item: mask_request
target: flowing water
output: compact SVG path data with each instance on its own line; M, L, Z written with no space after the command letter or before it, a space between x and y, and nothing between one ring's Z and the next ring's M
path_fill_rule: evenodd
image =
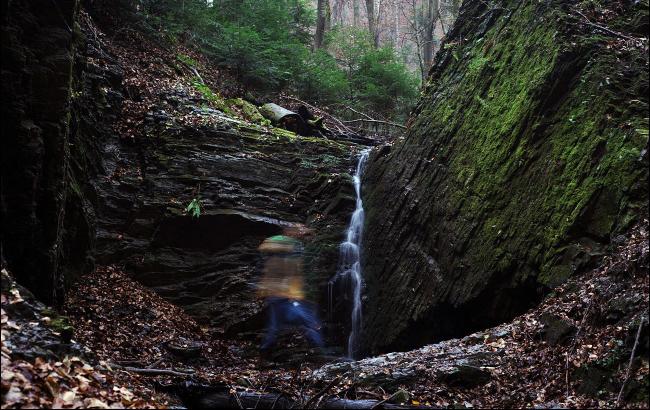
M340 248L339 266L336 275L330 280L329 287L330 313L332 310L332 290L335 282L344 277L350 285L350 290L352 297L351 324L351 329L348 341L347 351L349 357L353 358L356 350L358 348L357 343L362 321L362 303L361 299L362 283L362 276L360 260L360 255L363 225L364 221L364 212L361 194L361 178L366 160L368 159L369 149L362 152L359 158L353 179L356 196L356 205L346 232L346 239L341 243Z

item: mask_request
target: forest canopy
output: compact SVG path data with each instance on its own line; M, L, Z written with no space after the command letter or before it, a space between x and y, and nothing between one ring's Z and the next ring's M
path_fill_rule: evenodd
M335 25L325 34L322 47L314 47L314 36L317 20L317 11L311 2L304 0L223 0L208 2L201 0L187 0L180 2L171 0L157 1L147 0L138 7L146 22L173 42L182 42L196 47L216 64L230 71L244 91L254 91L264 95L272 92L287 92L316 105L327 106L334 104L339 107L347 106L388 119L404 119L415 100L420 82L419 76L407 67L391 44L376 46L368 30L351 26Z

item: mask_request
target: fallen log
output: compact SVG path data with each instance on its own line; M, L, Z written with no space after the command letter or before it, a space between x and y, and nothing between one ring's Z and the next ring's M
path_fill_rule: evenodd
M240 392L236 393L228 393L210 394L191 404L196 405L200 408L215 408L238 409L242 408L269 409L279 409L306 408L303 403L286 398L283 394L270 394ZM358 400L344 399L332 397L324 399L314 408L323 409L358 409L362 410L369 409L408 409L431 408L429 407L394 404L375 400Z
M283 98L285 98L301 104L310 109L319 115L325 117L329 119L334 123L333 125L338 128L338 132L342 134L355 135L359 135L356 131L351 128L347 126L337 118L327 112L312 105L306 102L291 96L284 95Z
M298 114L285 108L273 103L268 103L258 108L259 109L260 114L272 122L273 125L278 126L298 134L303 135L307 129L307 125L301 116Z
M364 399L360 400L345 399L332 396L323 398L318 402L318 395L327 390L341 380L335 380L313 397L317 400L306 397L299 398L295 395L290 396L286 393L266 393L248 392L240 391L235 393L230 386L222 385L207 385L190 382L166 385L158 384L158 390L177 394L187 408L207 408L244 409L291 409L306 408L306 404L316 404L313 408L324 409L341 409L339 408L366 410L373 409L430 409L430 406L418 406L389 403L385 401Z
M345 123L360 123L358 122L364 123L377 124L381 124L395 127L403 129L407 129L407 127L403 125L387 121L378 120L370 119L365 119L361 118L363 119L358 119L343 121Z

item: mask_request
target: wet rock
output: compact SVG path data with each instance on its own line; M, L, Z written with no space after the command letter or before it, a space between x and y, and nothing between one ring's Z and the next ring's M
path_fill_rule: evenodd
M592 397L597 397L601 391L601 390L606 389L613 392L616 390L615 386L612 381L613 371L612 369L608 369L597 365L592 365L579 369L576 373L576 378L581 381L577 390L580 394L583 394Z
M202 353L203 343L190 341L172 341L166 344L166 348L175 356L181 359L195 359L200 357Z
M641 294L637 294L633 295L621 295L608 300L603 313L605 323L616 323L631 313L634 312L636 307L640 304L646 302Z
M485 339L486 344L487 343L491 343L499 340L505 338L510 335L512 331L511 330L510 326L506 325L505 325L492 330L491 333L490 331Z
M280 233L287 224L308 222L316 234L306 245L306 270L309 276L310 298L325 307L327 280L335 273L339 244L354 203L346 200L353 192L348 174L354 165L355 145L340 143L321 138L303 138L282 130L270 130L228 117L222 112L207 107L183 90L162 90L145 120L143 132L151 142L126 143L115 135L108 136L101 147L103 168L110 177L95 180L98 200L96 258L98 263L124 262L136 279L172 302L181 306L201 322L233 334L239 331L254 332L262 328L265 320L259 320L262 307L255 294L259 257L257 249L263 238ZM195 197L199 200L201 211L198 219L186 215L185 208ZM188 124L181 119L198 116L200 122Z
M3 301L2 305L3 315L7 315L9 321L2 323L4 343L14 356L29 360L33 360L40 356L60 360L67 356L84 356L85 352L82 346L71 340L73 330L71 326L62 326L61 323L68 323L65 319L36 299L27 289L16 283L4 268L1 273L2 282Z
M465 365L461 365L448 372L440 375L440 379L447 384L455 387L472 388L489 382L491 378L490 372L474 366Z
M381 387L385 390L397 389L401 386L407 387L420 382L425 378L435 378L451 386L474 387L488 382L491 378L491 373L485 367L495 368L499 366L499 353L491 351L483 343L466 346L457 339L450 340L407 352L391 353L356 361L332 363L324 366L314 372L314 379L321 382L326 382L339 375L344 375L350 382L369 387Z
M3 120L3 143L1 155L3 204L2 209L3 257L19 282L32 290L40 298L47 303L61 304L65 293L65 285L92 268L89 258L94 237L92 208L89 201L89 182L87 176L95 171L89 162L95 152L93 139L84 139L85 130L78 128L78 105L83 98L77 98L80 91L74 88L82 81L79 75L76 53L79 48L83 48L83 36L71 30L68 24L77 18L79 8L76 1L43 4L24 2L7 7L3 28L2 55L2 95L12 97L2 99L0 113Z
M400 389L399 390L392 394L390 399L389 402L396 404L409 403L410 397L410 395L406 390Z
M566 342L576 334L577 330L576 326L574 325L566 319L547 313L543 313L540 318L539 321L545 325L541 332L541 337L551 345L562 344Z
M468 344L472 344L483 343L488 335L485 334L481 332L477 332L472 334L471 334L462 338L461 341L464 343Z

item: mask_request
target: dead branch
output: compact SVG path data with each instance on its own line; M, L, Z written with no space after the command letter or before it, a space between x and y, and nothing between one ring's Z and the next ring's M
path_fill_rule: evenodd
M342 104L343 107L357 114L361 115L370 120L373 120L373 118L368 115L353 108L344 104Z
M148 369L152 369L157 367L164 359L164 357L161 357L155 361L151 364L145 367Z
M626 384L629 379L631 371L632 364L635 357L636 351L638 346L641 333L643 325L646 320L645 316L642 316L639 325L635 340L626 372L626 374L617 398L616 405L615 407L620 408L620 405L622 397Z
M598 29L614 36L620 38L637 42L640 39L631 37L615 31L604 26L591 22L580 10L574 9L576 13L577 13L585 19L585 23L588 25Z
M327 386L310 398L306 403L304 407L305 408L309 408L309 406L317 400L328 391L333 387L338 384L341 380L341 377L337 377L331 381Z
M383 400L379 401L375 404L373 405L371 409L381 408L384 404L396 397L399 392L399 391L396 392L391 395L391 396Z
M357 133L349 127L345 125L342 121L325 111L310 104L292 96L284 95L282 96L288 99L302 104L309 108L320 115L328 118L334 122L335 124L339 125L342 130L346 133L357 134Z
M243 392L236 393L236 398L233 400L233 394L224 392L208 394L197 399L196 403L204 408L228 408L232 409L253 408L291 408L304 408L300 403L279 397L275 394ZM325 409L363 409L365 410L381 408L388 409L401 409L432 408L427 406L402 405L383 402L375 400L355 400L338 398L334 397L325 399L319 404L318 408Z
M202 83L204 83L204 81L195 67L190 67L190 69L201 82Z
M124 366L123 370L135 373L147 375L166 375L182 377L187 377L192 375L194 373L185 372L181 372L173 370L165 369L142 368L128 367Z
M396 127L403 129L407 129L407 127L402 125L386 121L370 119L355 119L353 120L343 121L343 123L356 123L360 122L375 123L388 125Z
M238 393L230 385L230 391L234 391L234 393L233 393L236 399L236 401L240 409L244 409L244 407L241 401ZM259 400L258 401L259 403Z

